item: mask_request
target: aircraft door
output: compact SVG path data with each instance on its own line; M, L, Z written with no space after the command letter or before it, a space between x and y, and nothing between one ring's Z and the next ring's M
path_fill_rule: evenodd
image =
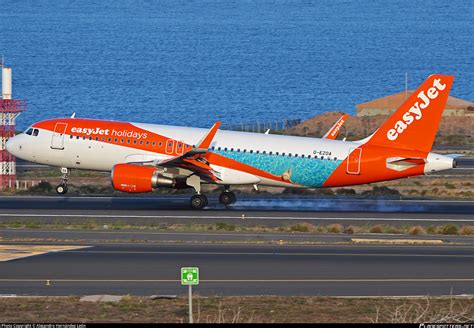
M57 122L59 123L56 123L52 137L51 144L51 148L54 149L63 150L64 148L64 138L67 126L67 123L63 123Z
M350 151L348 158L347 165L347 171L346 169L347 174L355 175L359 175L360 173L360 165L362 149L360 148L351 148Z
M173 139L168 139L166 143L166 147L165 150L166 154L172 154L173 152L174 147L175 143Z

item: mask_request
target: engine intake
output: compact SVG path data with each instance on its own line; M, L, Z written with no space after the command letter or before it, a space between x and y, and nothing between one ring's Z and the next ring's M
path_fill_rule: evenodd
M149 192L160 187L183 188L188 186L180 181L174 178L169 178L162 175L160 173L156 168L131 164L118 164L113 167L111 174L111 177L113 188L120 191L131 193L138 193Z

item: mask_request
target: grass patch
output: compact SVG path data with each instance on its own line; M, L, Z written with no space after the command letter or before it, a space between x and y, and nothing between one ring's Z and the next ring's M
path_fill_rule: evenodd
M112 230L129 231L133 230L137 231L186 232L205 232L222 231L244 233L291 233L314 234L324 234L329 233L338 234L342 233L350 235L366 233L381 234L422 235L426 234L435 235L474 235L474 226L464 226L460 227L452 224L423 226L421 225L412 225L396 226L380 224L372 225L360 225L326 224L316 225L306 222L277 226L270 226L262 224L251 224L243 220L237 223L230 223L222 222L205 224L188 222L189 223L155 223L145 224L141 223L127 222L120 220L110 223L104 224L95 220L90 220L80 223L74 223L62 222L57 219L49 223L45 223L39 220L23 219L15 219L11 221L4 221L0 223L0 227L10 229L34 229L57 230Z
M465 226L461 227L461 228L459 232L462 235L474 235L474 226Z
M426 230L421 226L413 226L408 229L410 235L419 235L426 234Z
M443 323L447 322L466 323L472 320L474 313L472 298L435 298L429 297L409 299L396 299L380 298L370 299L318 297L253 296L249 297L220 297L212 296L207 298L196 297L194 301L194 319L196 323L345 323L354 322L367 323L380 322L384 323L427 322ZM188 319L186 297L166 300L162 299L154 300L143 297L128 296L117 303L104 303L80 302L79 297L11 298L0 299L0 317L6 322L82 322L86 323L97 322L186 323Z
M441 233L445 235L457 235L458 233L458 227L455 225L451 224L447 224L442 228Z

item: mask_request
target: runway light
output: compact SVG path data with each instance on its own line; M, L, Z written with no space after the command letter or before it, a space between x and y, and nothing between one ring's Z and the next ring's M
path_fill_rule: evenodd
M244 220L245 219L245 215L243 214L242 213L241 219Z
M50 286L51 285L50 280L47 280L46 282L46 286Z

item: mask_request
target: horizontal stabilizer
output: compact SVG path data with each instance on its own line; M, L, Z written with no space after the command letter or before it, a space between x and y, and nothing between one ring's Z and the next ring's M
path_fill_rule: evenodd
M391 158L387 158L386 163L387 168L398 171L406 170L406 169L419 165L423 165L427 163L427 159L426 158L418 157L393 157Z

